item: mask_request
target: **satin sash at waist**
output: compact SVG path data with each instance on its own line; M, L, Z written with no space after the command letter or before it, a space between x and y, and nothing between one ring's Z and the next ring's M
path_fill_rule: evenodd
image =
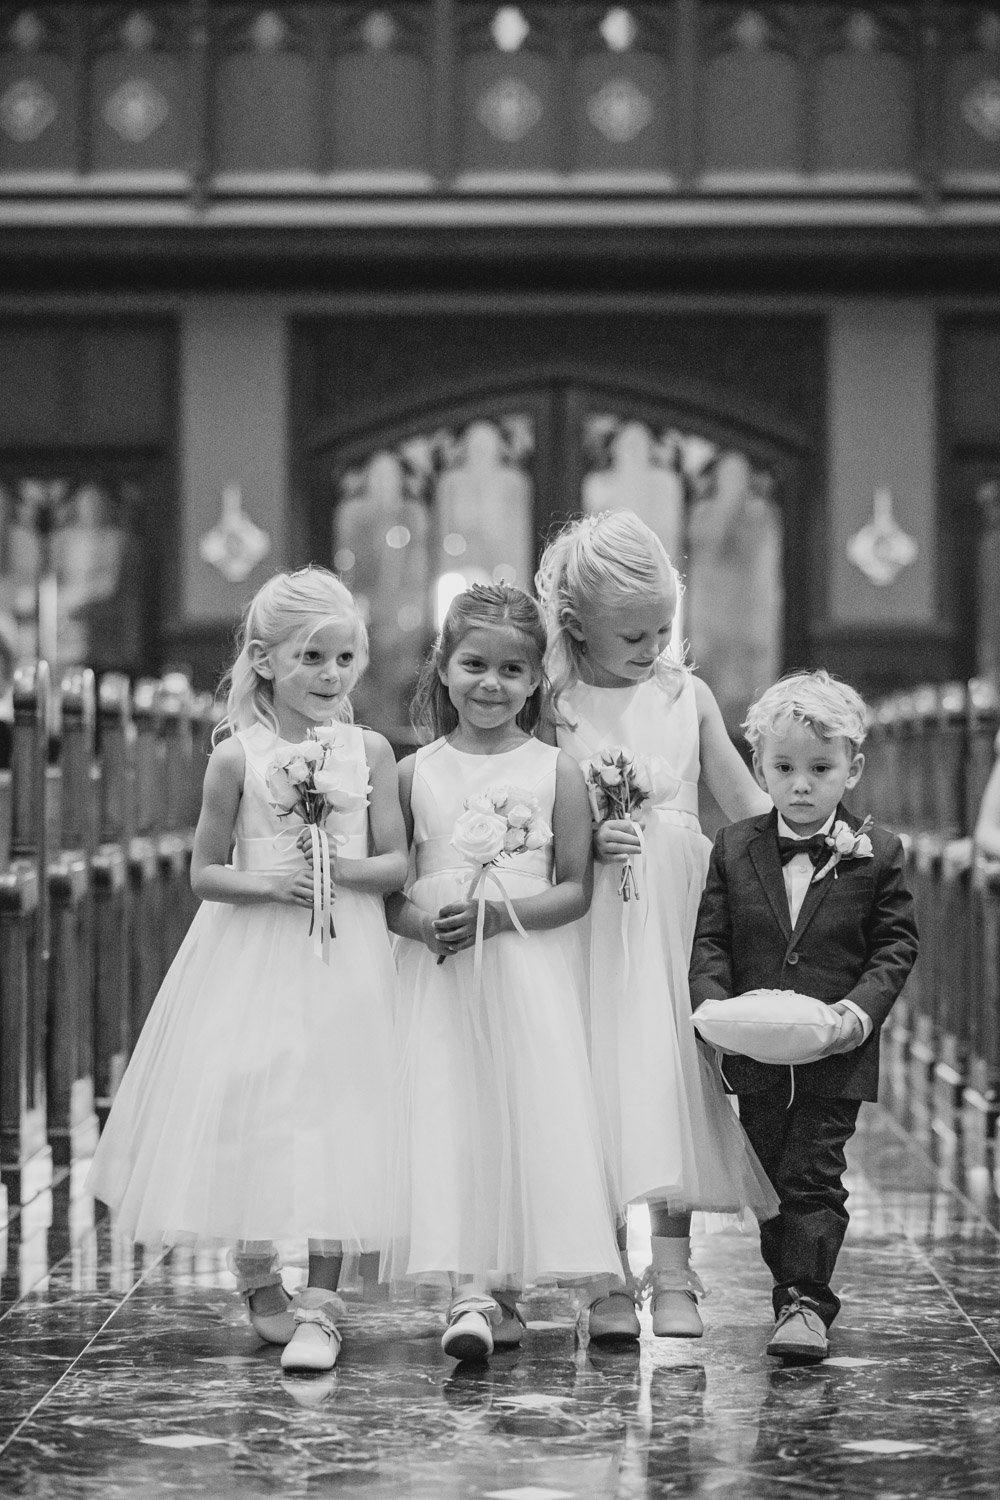
M416 878L420 879L451 871L472 877L473 866L459 855L452 844L449 836L438 836L415 844ZM501 858L495 866L496 873L502 878L507 873L519 876L525 875L535 877L547 884L551 882L553 863L552 845L542 849L522 852Z
M296 841L301 828L297 827L282 830L277 836L238 838L235 843L234 860L235 867L241 869L268 869L281 868L304 857L298 849ZM368 856L368 833L345 835L339 834L328 824L327 831L332 851L338 856L350 859L360 859Z
M661 807L654 805L649 811L650 818L654 816L657 821L673 826L681 827L696 832L701 832L700 823L696 812L692 812L677 806Z

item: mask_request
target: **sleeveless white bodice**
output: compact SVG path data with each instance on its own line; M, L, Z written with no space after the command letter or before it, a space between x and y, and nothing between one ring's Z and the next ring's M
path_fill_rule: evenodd
M621 745L647 761L653 784L652 808L664 821L675 822L698 831L699 729L693 678L685 674L679 691L674 697L654 678L624 688L601 688L578 682L559 696L558 709L566 724L558 729L558 743L582 765L610 745Z
M304 823L297 814L280 818L269 800L266 780L268 768L276 752L290 743L277 736L265 725L258 724L237 733L245 753L244 787L235 827L234 866L239 869L280 868L300 863L302 856L295 843ZM364 858L368 852L368 818L367 807L356 812L342 815L330 813L326 821L326 830L331 837L335 835L338 852L349 858ZM338 726L338 758L343 758L345 775L353 789L360 790L368 785L368 770L365 756L362 730L354 725Z

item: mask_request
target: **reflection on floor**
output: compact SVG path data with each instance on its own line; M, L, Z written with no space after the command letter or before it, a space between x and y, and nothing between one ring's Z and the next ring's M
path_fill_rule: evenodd
M341 1364L331 1377L282 1377L277 1350L256 1343L216 1256L149 1258L123 1250L68 1177L8 1224L0 1314L0 1495L36 1497L313 1497L489 1497L502 1500L651 1499L668 1496L825 1497L996 1496L1000 1471L1000 1258L994 1181L979 1184L976 1202L949 1186L931 1160L881 1111L870 1109L852 1151L852 1229L839 1267L845 1310L835 1330L833 1356L824 1366L785 1369L762 1353L770 1323L767 1279L753 1231L699 1236L696 1265L711 1293L703 1307L708 1334L699 1342L654 1340L647 1326L637 1351L607 1353L576 1343L570 1300L561 1294L531 1299L525 1346L478 1368L456 1368L440 1353L441 1306L351 1300Z

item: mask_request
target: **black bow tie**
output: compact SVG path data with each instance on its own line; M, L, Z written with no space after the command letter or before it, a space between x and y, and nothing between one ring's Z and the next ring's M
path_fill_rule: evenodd
M825 834L817 833L808 838L798 839L779 835L777 840L782 866L797 855L807 854L815 867L830 853Z

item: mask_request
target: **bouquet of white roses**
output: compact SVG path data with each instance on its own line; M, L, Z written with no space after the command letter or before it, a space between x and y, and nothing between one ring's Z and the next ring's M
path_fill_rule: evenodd
M595 825L610 820L635 821L634 816L649 800L652 794L651 770L643 759L621 745L606 747L585 764L583 769ZM638 897L639 893L631 858L626 858L618 887L623 901Z
M524 934L501 881L489 873L499 862L522 852L542 849L552 841L552 831L541 814L537 800L531 793L500 782L465 800L464 811L456 821L451 838L452 847L474 868L466 900L472 901L479 893L479 909L477 923L477 970L481 959L482 933L485 915L485 887L488 877L499 891L516 930ZM438 963L443 962L445 955L439 955Z
M299 744L281 746L269 763L266 774L269 799L279 818L298 816L311 831L314 905L310 931L318 953L329 963L329 936L336 936L330 905L331 866L328 835L323 825L331 813L344 815L367 807L371 791L366 764L348 755L339 726L317 727Z

